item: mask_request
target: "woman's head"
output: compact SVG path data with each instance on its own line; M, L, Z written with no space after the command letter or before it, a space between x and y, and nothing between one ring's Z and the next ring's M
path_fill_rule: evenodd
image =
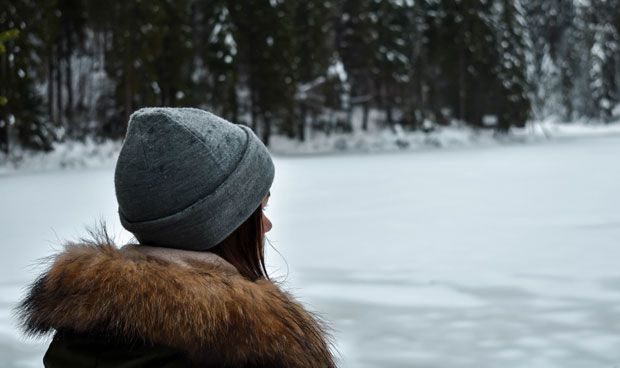
M126 229L133 233L140 243L157 246L202 251L209 250L231 237L249 237L249 233L257 233L268 227L256 222L256 214L268 193L274 178L274 166L267 148L248 127L231 123L206 111L188 108L147 108L138 110L131 116L126 136L116 165L115 184L121 222Z
M253 281L260 279L267 279L268 275L265 265L264 256L265 234L272 229L272 224L264 212L269 200L270 195L269 193L263 199L258 207L247 220L243 223L218 245L208 251L210 251L220 256L237 268L241 275Z

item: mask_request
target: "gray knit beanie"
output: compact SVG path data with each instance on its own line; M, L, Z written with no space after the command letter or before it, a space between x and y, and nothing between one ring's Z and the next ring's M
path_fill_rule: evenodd
M143 108L131 114L127 133L116 165L115 176L115 186L121 224L143 244L193 250L206 250L220 243L248 218L258 207L264 196L268 193L274 177L274 166L267 149L249 127L231 123L209 112L191 108Z

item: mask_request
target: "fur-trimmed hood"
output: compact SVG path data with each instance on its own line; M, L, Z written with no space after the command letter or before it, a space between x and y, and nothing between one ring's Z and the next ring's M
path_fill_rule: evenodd
M250 281L241 276L232 265L212 253L175 250L141 246L126 246L120 249L110 244L72 244L52 259L51 267L35 282L17 310L25 331L33 335L43 335L58 330L68 330L80 333L99 331L110 338L125 341L138 341L155 346L164 346L177 349L196 362L217 362L225 366L265 365L292 367L336 367L321 322L269 280Z

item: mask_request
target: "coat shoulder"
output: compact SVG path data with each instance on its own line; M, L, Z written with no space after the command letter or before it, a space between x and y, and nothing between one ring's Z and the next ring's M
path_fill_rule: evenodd
M309 312L288 293L270 280L249 281L222 263L211 258L197 257L182 252L169 257L142 251L140 247L124 247L119 249L109 244L82 244L70 246L53 258L50 267L33 284L17 310L25 332L35 335L50 333L54 331L71 331L78 334L96 333L113 342L167 347L180 352L192 362L209 363L232 366L336 367L324 323L315 315Z

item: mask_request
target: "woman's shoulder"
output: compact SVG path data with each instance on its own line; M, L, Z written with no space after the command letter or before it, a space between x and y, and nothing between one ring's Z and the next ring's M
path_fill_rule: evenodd
M97 331L113 339L125 341L142 341L155 346L166 346L177 349L196 361L232 365L265 365L299 367L335 367L323 323L316 316L306 310L278 285L268 280L250 281L241 276L229 263L212 254L138 246L127 246L120 248L108 243L71 245L53 258L50 266L32 286L18 309L25 330L32 334L43 334L58 330L69 330L79 332Z

